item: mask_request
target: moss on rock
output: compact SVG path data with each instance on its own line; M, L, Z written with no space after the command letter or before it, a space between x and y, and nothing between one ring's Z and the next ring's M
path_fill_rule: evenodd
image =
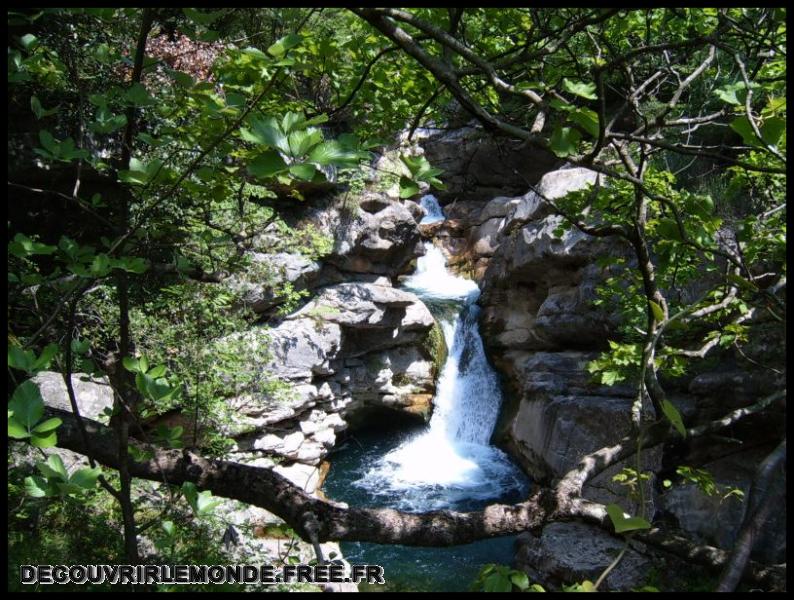
M428 332L423 342L422 349L432 361L434 366L434 371L433 376L436 377L440 373L447 358L448 350L444 335L437 318L432 327Z

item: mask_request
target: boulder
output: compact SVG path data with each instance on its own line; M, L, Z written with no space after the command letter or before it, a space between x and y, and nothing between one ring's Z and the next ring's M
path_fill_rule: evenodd
M113 391L109 384L107 377L95 378L83 373L74 373L72 377L72 383L77 403L81 416L94 420L102 420L106 409L113 409ZM72 412L71 404L62 374L57 372L41 371L30 380L38 386L45 405L62 410Z
M225 282L234 291L240 295L242 303L258 313L263 313L284 302L285 298L277 296L276 289L289 282L296 292L312 287L320 272L321 265L300 254L251 252L249 256L251 260L250 268L226 278Z
M289 328L288 323L314 318L330 326L335 325L343 331L341 355L352 358L378 350L383 350L397 346L421 342L433 326L434 320L426 306L412 293L387 286L361 283L344 283L324 288L317 297L287 319L285 327Z
M375 274L395 277L410 269L410 263L422 253L420 236L415 218L411 211L398 200L373 192L369 192L357 201L336 201L309 211L306 220L323 233L334 238L334 246L332 252L324 258L324 264L346 273ZM319 280L327 282L329 278L324 272Z
M527 189L527 182L535 184L542 175L560 163L559 159L550 153L529 147L523 143L492 136L475 124L464 127L450 130L428 130L418 133L419 142L430 165L445 170L441 177L446 185L446 190L435 192L441 201L456 198L483 201L498 195L508 195L521 193Z
M555 590L563 584L581 583L586 580L594 582L612 562L625 545L623 540L613 537L596 526L575 522L555 522L545 526L539 536L528 533L521 534L516 541L517 551L515 560L518 568L526 572L531 580ZM637 551L633 545L599 586L599 591L624 591L641 586L646 582L653 566L651 559Z
M660 509L673 517L679 527L700 542L730 550L734 547L739 530L747 512L749 491L758 465L771 448L756 448L735 452L699 466L712 476L717 490L710 495L694 483L677 483L663 493L659 498ZM785 563L786 557L786 503L786 470L781 468L779 473L774 477L769 502L782 509L773 511L773 516L764 523L755 541L751 557L755 560L769 564ZM731 489L741 490L743 496L727 495Z
M282 379L295 380L310 380L316 375L328 375L334 373L330 363L336 356L341 346L342 335L340 327L337 323L307 316L300 318L293 318L259 336L259 343L268 343L274 357L265 366L272 374Z

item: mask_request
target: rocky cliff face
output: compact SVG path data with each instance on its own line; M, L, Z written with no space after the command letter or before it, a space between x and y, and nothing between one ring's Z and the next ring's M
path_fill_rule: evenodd
M591 237L568 227L560 237L554 232L562 222L534 192L509 197L501 194L486 202L476 199L448 199L444 208L449 220L420 227L423 235L441 240L452 265L476 278L482 290L481 331L491 359L504 378L507 400L495 437L536 480L550 482L574 467L579 456L610 444L631 431L629 412L634 390L622 385L606 386L595 383L586 367L617 335L618 315L593 305L596 288L608 274L597 259L609 256L632 256L629 248L618 240ZM715 439L693 442L674 456L667 456L661 447L644 453L643 468L655 473L646 486L645 515L670 522L704 543L731 549L747 507L734 496L708 495L694 483L677 483L668 489L660 485L661 478L675 478L674 466L683 464L710 470L718 490L740 489L747 495L756 467L768 449L756 431L779 429L775 424L756 421L732 443ZM715 418L735 408L745 406L784 384L774 375L725 353L709 369L666 384L671 399L689 424ZM519 540L518 562L531 573L550 582L588 578L588 559L609 563L601 548L579 561L566 559L565 540L582 538L575 525L559 523L546 528L538 538L528 534ZM533 185L544 196L555 200L594 181L596 174L580 167L548 171ZM603 503L616 502L636 515L640 508L626 499L626 490L611 479L625 465L617 464L590 482L583 495ZM753 555L756 559L771 562L785 560L785 514L783 510L773 522L765 526ZM649 562L637 555L628 572L607 585L627 588L647 575ZM752 359L767 363L770 342L746 349ZM607 534L592 531L586 534L599 548L615 543ZM784 484L773 491L775 502L785 505ZM766 340L780 339L780 332L769 331Z
M262 284L245 273L228 283L246 292L246 300L255 309L269 315L278 304L272 290L277 283L287 281L310 294L310 300L297 310L281 318L268 328L254 329L240 334L253 346L267 345L273 357L261 367L264 375L288 382L292 390L285 398L269 398L255 390L231 401L237 416L227 433L237 441L232 458L265 466L277 463L286 472L294 470L304 477L308 472L317 485L320 464L337 442L337 435L375 410L398 411L424 420L429 417L440 353L438 327L426 306L413 294L394 287L399 276L409 271L423 249L417 223L423 211L413 202L400 200L386 193L368 191L358 198L320 200L306 212L302 224L334 239L332 252L320 262L312 262L295 255L261 257L271 264L284 265L281 276Z

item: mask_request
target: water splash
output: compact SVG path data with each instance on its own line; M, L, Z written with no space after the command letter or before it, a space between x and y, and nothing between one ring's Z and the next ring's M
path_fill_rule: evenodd
M478 327L478 308L475 303L480 291L475 282L454 275L448 271L442 251L428 242L425 246L426 254L418 260L416 272L404 282L404 287L413 291L425 301L439 320L449 349L448 356L438 381L433 413L428 430L413 437L375 462L354 485L364 488L372 495L390 500L398 509L419 511L449 508L473 500L494 498L510 492L523 492L526 488L525 477L503 452L488 444L495 426L502 400L498 377L487 361Z
M425 215L420 222L420 224L424 224L433 223L445 220L445 215L436 197L431 194L429 194L420 198L419 204L425 211Z

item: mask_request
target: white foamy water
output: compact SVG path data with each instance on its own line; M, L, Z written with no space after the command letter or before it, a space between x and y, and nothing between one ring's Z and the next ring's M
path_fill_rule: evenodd
M425 211L425 215L419 223L422 224L432 223L445 220L445 215L436 197L431 194L429 194L420 198L419 204Z
M403 287L415 293L425 301L442 300L457 301L463 304L470 304L475 302L480 292L479 288L474 281L456 276L449 272L446 266L446 259L441 249L426 241L425 246L425 255L418 259L415 273L403 281Z
M475 304L480 291L475 282L452 274L448 271L442 250L427 242L425 255L418 260L416 272L404 282L404 286L425 300L439 319L449 349L447 359L438 380L433 413L428 430L408 440L375 462L356 484L376 496L398 498L397 506L402 509L419 511L445 508L461 501L494 498L512 490L521 490L525 484L524 477L503 452L489 444L498 416L502 398L498 377L487 361L478 327L477 317L479 309Z

